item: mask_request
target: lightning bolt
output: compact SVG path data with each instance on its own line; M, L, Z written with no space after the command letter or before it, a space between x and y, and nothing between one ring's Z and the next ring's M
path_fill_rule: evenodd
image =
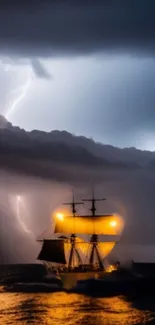
M16 216L20 225L24 232L32 236L33 236L33 234L31 230L29 230L29 229L26 225L24 221L22 220L21 215L21 210L23 207L25 211L26 210L24 202L24 200L21 196L17 196L15 197L16 203Z
M11 202L11 204L15 213L16 221L17 219L18 224L24 233L25 233L30 236L34 238L34 235L32 231L28 228L24 219L26 218L24 217L28 217L28 211L26 205L25 198L24 196L16 195L9 195L9 199Z
M8 119L13 112L14 112L21 102L25 97L27 94L29 89L32 82L32 68L31 70L29 66L29 69L27 69L26 80L24 84L18 87L9 94L9 97L14 94L15 96L16 97L12 100L9 100L8 108L4 115ZM17 68L10 66L12 65L6 64L4 66L4 71L7 72L13 71L17 72Z

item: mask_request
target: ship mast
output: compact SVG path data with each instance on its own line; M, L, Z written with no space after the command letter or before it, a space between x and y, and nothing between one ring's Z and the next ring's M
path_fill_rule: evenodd
M98 236L95 232L95 223L96 207L96 202L100 201L104 201L107 199L103 198L95 198L94 195L94 189L93 187L92 195L92 199L84 199L81 201L86 202L91 202L92 204L91 208L90 210L92 214L93 228L93 234L91 236L90 241L91 247L91 251L89 259L89 264L93 266L94 264L95 252L99 264L99 268L102 269L104 268L101 257L99 252L98 245Z
M74 196L73 194L73 198L72 202L67 203L63 203L63 205L70 205L72 209L72 212L74 220L74 227L73 232L70 237L71 250L70 251L68 267L69 269L73 267L73 269L75 265L74 260L74 258L77 257L78 263L79 265L83 263L82 262L80 255L76 246L76 236L75 231L76 233L75 227L75 223L76 209L76 205L81 205L84 203L80 202L75 202L74 200Z

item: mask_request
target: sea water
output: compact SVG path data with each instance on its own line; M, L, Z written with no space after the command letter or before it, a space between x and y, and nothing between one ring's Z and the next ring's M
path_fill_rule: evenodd
M92 297L85 294L79 294L63 292L43 293L39 292L31 293L26 293L22 292L22 286L20 292L6 292L5 288L1 284L0 289L0 325L15 325L19 324L24 325L29 324L50 325L128 325L137 324L141 325L146 324L155 324L155 294L149 297L145 295L130 299L125 297L112 297L108 298L102 297ZM0 269L0 276L2 280L5 274L9 274L11 275L22 270L24 266L7 266L6 268L2 267ZM27 266L26 271L31 273L32 267Z
M26 294L21 292L16 293L0 292L0 324L5 325L9 325L10 324L15 325L19 324L24 325L28 324L50 325L48 324L55 325L110 325L155 324L155 299L151 298L152 299L145 298L134 301L127 301L125 297L95 298L83 295L71 294L63 292L48 293L44 294L45 293Z

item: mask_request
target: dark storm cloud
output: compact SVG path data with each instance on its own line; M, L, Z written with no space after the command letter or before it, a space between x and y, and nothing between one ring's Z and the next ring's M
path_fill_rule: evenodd
M154 0L139 0L135 1L131 0L118 0L104 1L100 0L92 1L47 1L45 2L37 0L32 2L26 1L19 2L14 0L0 1L0 42L2 51L13 51L20 53L28 54L37 53L49 55L68 53L76 53L93 52L99 50L127 50L153 52L155 48L155 4Z
M127 151L122 150L108 146L101 146L83 137L75 137L65 132L61 132L57 131L48 133L39 131L27 132L6 123L5 124L6 129L0 131L0 150L1 154L0 165L0 181L1 185L0 206L1 217L0 224L0 233L2 233L0 243L0 262L6 263L10 262L33 261L38 254L39 248L34 241L48 226L51 219L51 213L56 208L61 206L62 202L68 202L72 194L71 189L75 189L80 199L91 195L92 184L97 185L95 189L96 195L100 197L104 195L108 198L104 205L104 211L115 212L119 213L124 216L125 223L125 227L120 245L118 245L114 254L124 259L134 258L143 253L143 246L137 254L135 249L125 252L124 244L131 246L136 243L144 244L155 244L154 237L154 231L155 223L154 219L155 209L154 201L155 181L155 176L153 171L142 169L132 169L132 170L120 168L114 169L109 167L106 161L97 158L100 151L107 160L111 155L111 161L115 158L122 158L124 154L127 159ZM144 153L132 148L128 154L129 161L134 160L137 155L139 161L153 158L153 153ZM25 204L24 209L22 208L20 216L16 213L16 195L23 197ZM19 219L24 222L34 235L32 239L24 230ZM4 126L5 119L0 118L0 126ZM149 254L145 254L144 258L149 259ZM57 189L55 180L60 185ZM79 146L83 143L83 149ZM65 146L61 145L66 141ZM121 247L123 251L124 255L122 254Z
M42 64L38 59L34 58L31 61L32 67L37 77L38 76L40 78L51 79L51 76L46 70Z
M51 79L51 75L50 74L45 68L41 61L38 58L26 59L25 60L18 56L14 57L9 56L7 57L3 57L2 56L1 61L4 65L8 65L10 69L11 68L13 69L14 65L16 67L22 65L28 65L30 63L32 67L34 73L37 77L45 79Z
M4 117L0 116L0 150L1 154L0 167L10 169L15 172L22 173L29 175L41 177L45 179L51 179L67 181L67 179L74 180L80 179L78 180L90 179L90 170L95 171L96 167L99 170L105 169L106 173L117 170L129 170L135 168L139 168L139 165L135 162L121 161L117 155L113 158L107 158L107 154L99 148L97 144L93 143L84 137L79 139L64 131L65 132L54 131L49 133L35 130L28 132L12 125ZM85 172L85 168L89 169L88 173ZM96 172L96 177L101 177L97 174Z

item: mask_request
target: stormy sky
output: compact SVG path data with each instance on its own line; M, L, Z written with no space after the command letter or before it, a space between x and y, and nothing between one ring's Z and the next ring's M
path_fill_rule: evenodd
M10 0L0 3L0 49L1 54L0 75L1 88L0 93L0 101L1 113L6 115L11 122L28 130L35 129L47 130L58 129L65 129L76 134L81 134L105 143L116 145L120 147L133 146L144 149L155 150L154 135L155 112L154 108L155 96L154 88L155 80L155 4L153 0L145 0L127 1L119 0L103 1L99 0L93 1L45 1L37 0L32 3L28 1L22 1L22 7L17 0Z
M47 0L22 1L12 0L0 0L0 113L6 116L12 123L28 130L37 129L48 131L56 129L69 131L75 134L84 135L106 144L111 144L120 147L134 147L155 151L155 90L155 0L148 0L84 0L68 0L63 1ZM104 207L111 212L117 212L123 215L126 224L122 240L123 245L118 246L119 257L155 260L154 249L147 249L147 245L154 245L155 214L154 199L155 179L153 171L140 169L130 173L121 171L111 175L106 172L87 169L82 170L80 166L73 166L72 170L61 163L57 165L57 173L54 180L19 174L16 166L16 174L0 169L0 210L1 214L0 225L1 236L0 243L0 262L25 261L34 260L39 249L35 239L49 225L52 210L63 202L70 199L72 192L72 187L76 188L76 192L79 199L84 195L90 195L90 179L100 179L102 185L98 191L97 195L108 197L109 203ZM137 249L131 249L131 245L139 245ZM61 182L65 174L67 181ZM40 161L37 161L38 166L42 166ZM144 248L145 244L145 256L143 256ZM29 161L28 169L32 162Z

